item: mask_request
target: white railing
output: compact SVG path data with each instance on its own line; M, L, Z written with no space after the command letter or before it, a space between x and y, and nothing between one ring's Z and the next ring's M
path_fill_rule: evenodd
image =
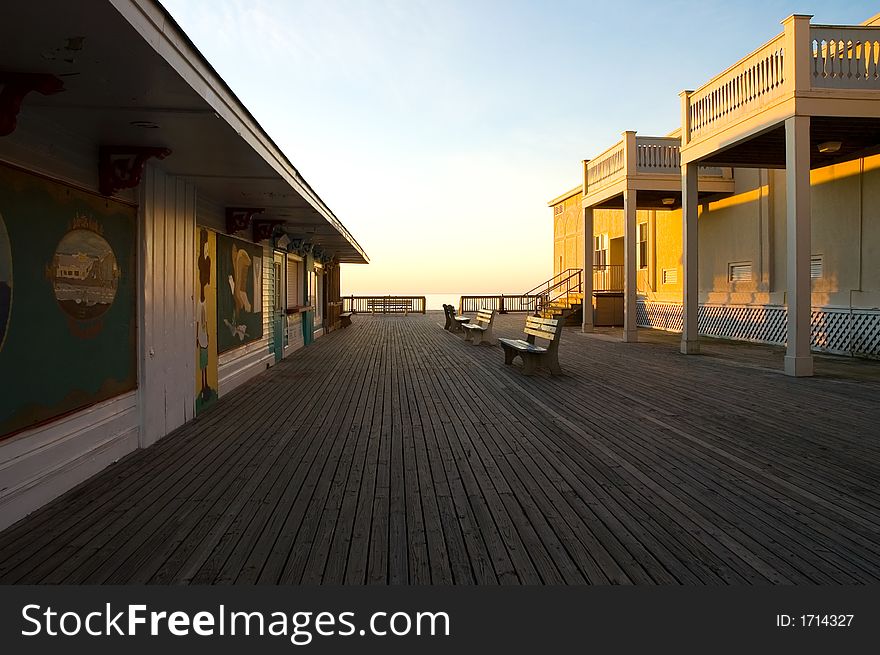
M604 187L628 175L669 175L677 177L681 175L680 139L676 137L655 137L635 135L635 170L627 170L626 138L620 141L587 164L587 192ZM702 166L698 169L700 177L727 179L731 177L730 169Z
M624 171L625 165L624 141L620 141L587 164L587 177L590 187L600 185L605 181Z
M689 95L688 120L689 136L693 138L718 129L725 124L759 109L783 94L787 88L784 70L784 34L780 34L769 42L732 66Z
M880 29L860 26L856 27L823 25L810 27L810 67L812 86L822 88L871 89L880 89Z
M692 141L714 133L732 123L756 115L780 98L815 89L848 89L880 91L880 27L856 26L810 25L808 16L794 16L783 22L785 31L696 90L686 95L683 118L684 141L687 147Z
M636 137L636 163L638 172L680 174L680 139L670 137Z

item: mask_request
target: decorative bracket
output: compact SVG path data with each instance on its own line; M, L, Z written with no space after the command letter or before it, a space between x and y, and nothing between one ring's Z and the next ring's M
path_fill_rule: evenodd
M302 247L305 241L301 238L293 238L290 242L288 249L290 252L294 252L298 254L302 254Z
M266 239L270 239L274 236L276 236L276 228L280 234L280 226L284 224L285 220L273 219L255 219L252 221L253 231L253 239L255 243Z
M312 253L314 248L314 244L309 242L304 242L301 247L302 251L305 255L311 254Z
M229 235L239 231L245 230L250 226L254 216L262 213L265 209L259 208L226 207L226 230Z
M147 160L154 157L159 159L163 159L172 153L171 149L160 147L120 146L102 146L99 150L99 190L102 195L110 196L117 190L136 187L140 182Z
M42 73L28 73L6 72L0 71L0 85L4 86L0 94L0 136L10 135L16 128L18 115L24 98L29 92L36 91L44 95L51 95L65 90L63 81L54 75Z

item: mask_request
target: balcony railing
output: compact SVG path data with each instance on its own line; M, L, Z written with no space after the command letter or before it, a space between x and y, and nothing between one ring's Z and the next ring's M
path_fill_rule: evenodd
M758 114L781 98L816 89L855 89L880 91L880 27L819 25L809 25L809 17L797 16L785 21L784 31L696 90L685 94L683 136L685 145L732 124Z
M631 164L635 170L626 171L627 151L627 138L625 138L586 164L586 189L588 194L593 190L600 189L619 180L628 175L647 175L651 176L668 175L678 178L681 174L680 139L676 137L662 137L640 136L633 133L627 133L629 139L634 139L635 157ZM730 177L730 171L717 167L700 167L700 177L726 179Z
M812 85L817 88L876 89L880 88L880 29L875 27L816 25L810 28L810 55L812 60L811 73Z
M638 172L651 173L666 173L680 175L680 142L678 138L662 137L642 137L636 136L636 166Z
M616 292L623 291L624 287L624 265L616 264L611 264L607 265L593 265L593 292L608 291L612 291Z
M625 142L622 140L592 160L587 165L587 172L588 186L603 186L610 178L617 177L625 170Z
M718 128L746 114L759 109L785 93L787 89L784 62L784 34L781 34L730 68L696 91L689 95L688 122L690 138L698 137L704 133Z

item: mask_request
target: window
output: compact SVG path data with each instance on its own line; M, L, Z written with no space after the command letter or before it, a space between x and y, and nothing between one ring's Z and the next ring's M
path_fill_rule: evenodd
M594 236L594 256L593 260L594 266L605 267L607 264L608 242L608 234L602 234Z
M288 254L287 263L287 294L286 303L288 308L294 308L303 305L303 264L300 259Z
M752 266L751 262L738 262L729 264L729 273L728 278L730 283L745 282L752 281Z
M678 280L678 268L667 268L662 270L662 284L677 284Z
M810 275L811 279L819 279L823 277L823 255L811 255L810 271Z
M648 249L647 237L648 229L648 223L638 223L638 264L640 269L645 269L648 265L647 257Z

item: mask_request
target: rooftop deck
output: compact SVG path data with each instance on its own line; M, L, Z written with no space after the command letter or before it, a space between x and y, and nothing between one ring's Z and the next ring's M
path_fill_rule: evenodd
M585 207L606 208L624 208L623 194L628 188L639 193L639 207L643 209L674 209L680 207L681 175L680 138L643 136L631 131L623 133L624 138L608 149L584 164L583 203ZM699 169L700 187L704 198L710 198L720 194L731 194L734 190L734 180L730 169L702 165Z
M851 583L880 581L880 364L818 358L816 378L796 379L781 376L781 350L710 341L699 358L678 355L678 339L652 331L637 345L566 329L559 358L568 375L526 377L504 366L499 347L473 347L440 328L440 314L355 318L352 327L328 335L221 400L214 409L146 450L138 451L0 534L0 583L637 583ZM500 335L517 335L525 318L520 314L499 317Z

